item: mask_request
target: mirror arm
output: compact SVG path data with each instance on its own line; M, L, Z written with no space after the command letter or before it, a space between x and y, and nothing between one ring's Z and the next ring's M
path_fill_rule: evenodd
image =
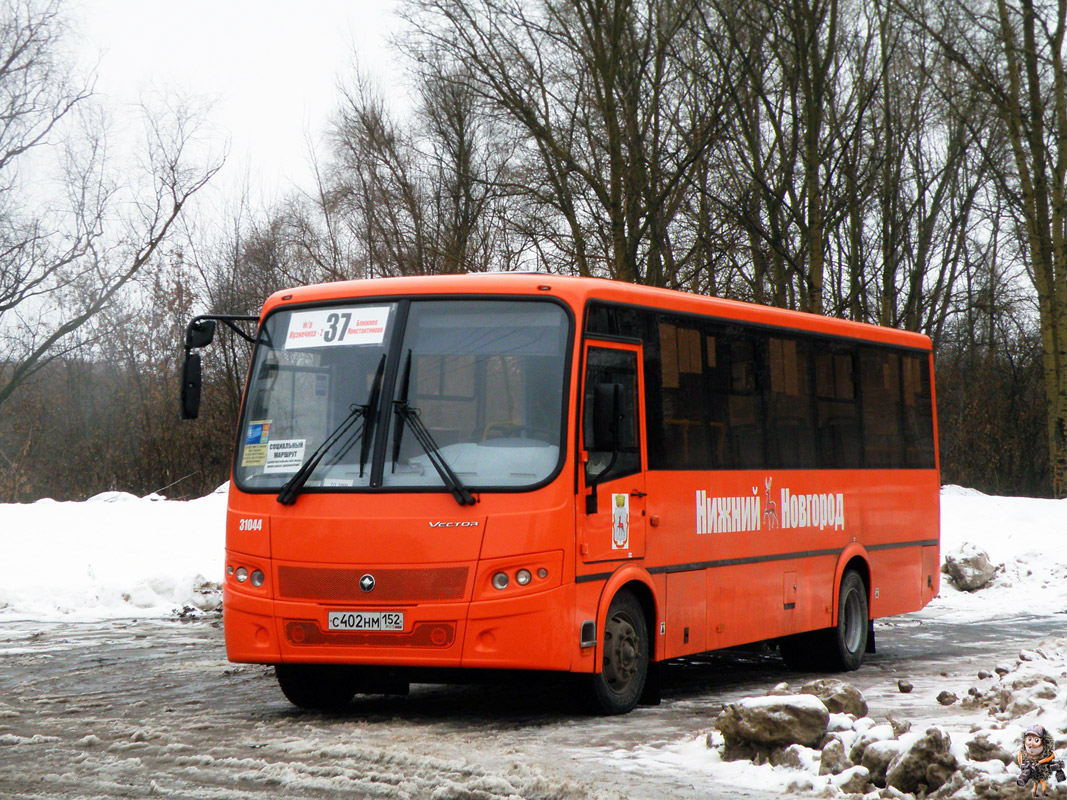
M613 450L611 458L606 466L589 481L587 481L587 484L594 492L600 481L601 477L609 473L614 467L617 461L619 453L619 449L617 447Z
M259 316L239 315L207 314L196 316L191 320L186 329L186 339L188 343L190 333L198 329L201 322L208 321L221 322L246 341L255 344L255 338L251 335L236 325L240 322L258 324Z
M254 344L255 338L237 326L236 322L243 322L258 323L259 318L255 316L219 316L215 318L222 322L235 333L249 343Z

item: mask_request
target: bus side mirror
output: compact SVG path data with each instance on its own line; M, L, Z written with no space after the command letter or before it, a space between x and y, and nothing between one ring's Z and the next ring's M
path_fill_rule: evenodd
M186 349L201 348L210 344L213 340L216 328L216 322L213 320L194 320L187 328L185 345Z
M202 380L201 373L201 356L197 353L192 353L187 351L182 370L182 380L180 398L182 420L197 419L199 412ZM215 323L211 323L212 330Z
M622 385L617 383L605 383L594 386L593 411L593 436L592 451L612 452L616 451L619 445L619 420L621 412Z

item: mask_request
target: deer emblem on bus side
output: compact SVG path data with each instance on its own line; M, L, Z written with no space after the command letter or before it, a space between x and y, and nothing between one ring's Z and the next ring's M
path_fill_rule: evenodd
M763 520L767 529L779 528L779 519L776 505L771 498L771 494L772 478L768 477L765 480L765 509L763 513Z

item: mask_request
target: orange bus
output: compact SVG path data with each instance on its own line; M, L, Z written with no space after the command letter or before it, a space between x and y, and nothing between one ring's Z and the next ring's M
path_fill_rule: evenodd
M656 697L658 665L668 659L760 641L774 640L790 666L854 670L873 647L872 619L921 609L939 589L939 482L931 342L922 335L773 308L603 280L531 274L480 274L341 282L279 291L265 302L258 324L236 442L227 514L223 628L230 661L273 664L284 695L301 708L341 707L358 692L399 691L426 674L445 682L473 669L547 670L582 674L597 709L620 714ZM187 328L183 412L195 417L200 388L198 348L210 342L216 319L235 327L234 317L199 317Z

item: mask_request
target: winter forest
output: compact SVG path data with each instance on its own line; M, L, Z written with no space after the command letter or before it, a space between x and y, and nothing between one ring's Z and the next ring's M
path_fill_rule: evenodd
M70 68L77 37L65 0L0 0L0 502L83 498L107 490L199 497L226 480L249 347L225 333L205 353L204 405L197 423L180 422L176 404L184 325L196 313L255 314L270 292L298 284L380 276L515 270L602 277L750 301L924 332L935 342L942 481L1000 494L1067 497L1067 70L1064 65L1067 0L406 0L394 51L405 66L410 96L403 111L366 73L343 74L326 136L311 153L316 186L263 205L237 196L221 211L198 202L227 157L196 104L163 97L143 104L136 133L112 131L94 93L93 76Z

